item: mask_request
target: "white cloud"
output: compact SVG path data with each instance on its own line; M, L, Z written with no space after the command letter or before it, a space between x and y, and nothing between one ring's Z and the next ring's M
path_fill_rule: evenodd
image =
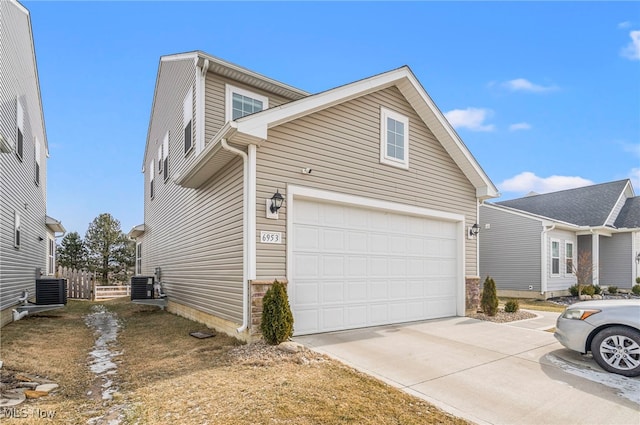
M515 123L510 125L509 128L510 131L527 130L531 129L532 127L531 125L525 122L520 122L522 123Z
M631 22L629 21L623 21L625 22L621 22L616 26L621 29L625 29L631 27Z
M476 108L469 108L465 109L454 109L444 114L447 119L454 128L466 128L473 131L493 131L495 128L493 124L486 124L484 121L493 115L493 111L488 109Z
M537 176L534 173L526 171L502 182L498 186L501 191L510 192L516 192L524 194L531 192L542 193L546 193L586 186L594 183L587 179L577 176L558 176L556 175L544 178Z
M636 30L634 31L630 31L629 36L631 38L631 42L620 51L622 56L631 60L640 60L640 30Z
M511 91L519 91L535 93L539 93L553 91L559 89L555 86L546 86L535 84L526 79L522 78L518 78L516 79L510 80L503 83L501 85Z

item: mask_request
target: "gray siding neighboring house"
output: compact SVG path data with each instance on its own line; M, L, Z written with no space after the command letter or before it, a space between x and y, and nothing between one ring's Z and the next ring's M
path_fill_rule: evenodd
M24 290L28 290L32 300L35 293L35 279L41 275L53 274L55 269L55 233L64 233L64 227L56 220L46 215L47 159L49 154L42 108L30 16L28 10L16 1L9 0L0 2L0 92L0 324L4 325L12 320L11 310Z
M530 246L537 241L539 245L541 285L538 292L529 290L527 285L506 275L505 266L491 245L497 239L491 230L483 231L480 237L481 275L506 276L505 282L496 278L496 285L503 295L530 297L550 297L565 294L569 287L576 283L574 268L579 267L587 255L585 266L592 269L591 283L606 287L610 285L625 289L630 289L639 273L640 251L637 240L640 232L640 197L635 196L630 180L622 180L568 190L482 205L480 211L481 222L487 219L496 219L496 211L500 211L504 230L516 250L522 245ZM532 235L523 226L504 218L518 216L538 221L542 227L537 235Z
M287 283L298 334L465 314L465 280L477 280L477 240L467 232L477 220L478 202L498 195L494 186L406 66L401 68L313 95L201 52L161 57L143 165L145 188L145 222L130 231L139 244L139 275L159 274L169 301L169 310L249 341L256 337L262 294L276 278ZM276 190L286 198L281 209L272 215L269 201ZM193 147L185 151L185 127L191 118ZM165 176L157 163L165 158L169 173Z

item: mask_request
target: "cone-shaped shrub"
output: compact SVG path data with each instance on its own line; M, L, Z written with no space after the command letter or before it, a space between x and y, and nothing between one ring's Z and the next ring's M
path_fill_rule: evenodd
M484 282L483 286L483 290L481 298L481 308L484 313L489 316L495 316L497 312L498 308L499 300L498 301L496 286L494 280L488 276Z
M281 283L276 280L263 298L263 308L261 324L261 332L266 342L270 344L275 345L285 341L293 335L293 318L284 284Z

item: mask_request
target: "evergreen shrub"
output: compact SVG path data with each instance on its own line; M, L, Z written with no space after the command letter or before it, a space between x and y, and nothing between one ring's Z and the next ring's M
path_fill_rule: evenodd
M285 341L293 335L293 316L291 311L285 286L284 284L276 280L263 298L263 308L261 324L261 331L265 341L273 346Z

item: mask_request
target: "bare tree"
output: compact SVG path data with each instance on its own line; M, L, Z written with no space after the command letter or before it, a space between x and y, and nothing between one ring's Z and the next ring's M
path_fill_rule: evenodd
M584 251L580 253L579 252L577 264L570 260L568 260L572 262L567 266L570 267L577 280L578 296L582 295L582 288L592 284L593 275L594 267L591 252L587 251Z

